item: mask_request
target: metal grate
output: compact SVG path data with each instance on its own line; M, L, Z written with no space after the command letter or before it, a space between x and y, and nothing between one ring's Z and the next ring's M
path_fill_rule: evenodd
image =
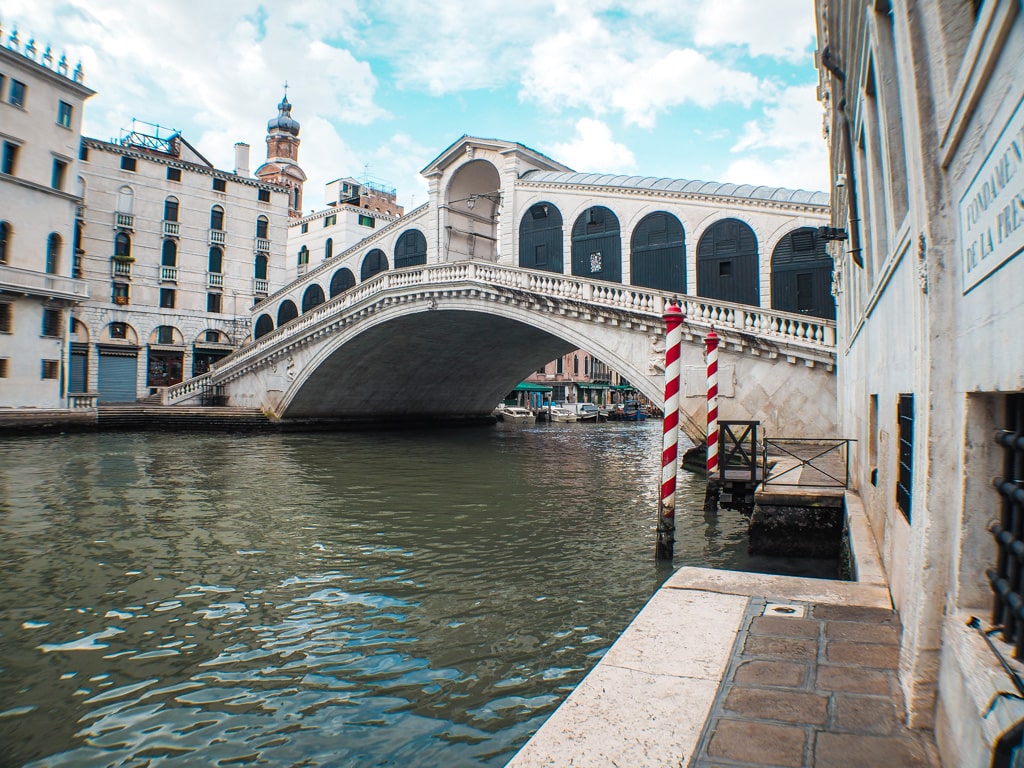
M1004 641L1015 645L1015 657L1024 659L1024 394L1014 394L1007 398L1007 428L996 432L995 441L1004 451L1003 475L994 480L1000 503L1000 518L989 527L996 540L998 549L996 568L986 571L995 595L993 623L1001 627Z
M896 492L896 503L909 523L911 520L913 468L914 434L914 394L900 394L898 402L898 436L899 440L898 469Z

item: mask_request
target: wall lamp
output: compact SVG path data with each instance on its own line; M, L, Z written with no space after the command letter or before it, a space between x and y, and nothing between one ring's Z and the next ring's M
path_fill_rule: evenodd
M818 232L819 238L827 242L834 241L844 241L848 239L847 229L824 226L818 228Z

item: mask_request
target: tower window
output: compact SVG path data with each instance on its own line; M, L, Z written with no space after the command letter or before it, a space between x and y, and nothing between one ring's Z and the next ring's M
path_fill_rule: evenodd
M57 120L57 124L69 129L71 127L72 113L72 106L66 102L60 100L58 104Z
M121 169L126 171L135 172L137 164L135 158L133 158L122 156L120 161L120 165Z
M11 81L8 100L11 105L23 108L27 91L27 86L22 82L12 79Z
M375 226L375 219L371 216L363 215L359 215L358 219L358 223L360 226L364 226L372 228Z
M226 180L219 178L214 178L212 184L213 191L222 192L222 193L226 191Z
M168 168L166 176L168 180L177 182L181 182L181 170L177 168Z
M264 202L269 203L271 200L271 195L269 190L260 188L262 189L258 189L258 202Z

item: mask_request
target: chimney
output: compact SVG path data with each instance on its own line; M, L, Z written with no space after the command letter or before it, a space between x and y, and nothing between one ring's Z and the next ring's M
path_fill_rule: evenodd
M235 168L234 173L239 176L250 177L249 165L250 151L250 145L243 142L239 142L234 145L235 153Z

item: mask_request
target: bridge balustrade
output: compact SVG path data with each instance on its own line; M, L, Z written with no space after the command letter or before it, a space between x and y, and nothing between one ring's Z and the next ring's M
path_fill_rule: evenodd
M215 376L229 367L236 368L293 339L303 337L322 324L333 321L388 291L469 282L526 291L555 299L571 300L641 316L650 324L659 324L670 294L628 286L478 261L461 261L383 272L303 314L216 363L208 374ZM713 327L718 333L731 331L768 337L796 346L815 349L821 352L833 352L835 343L834 321L807 318L764 308L684 297L673 297L680 301L686 326L697 326L697 335ZM195 396L194 379L167 389L166 402L175 402Z

